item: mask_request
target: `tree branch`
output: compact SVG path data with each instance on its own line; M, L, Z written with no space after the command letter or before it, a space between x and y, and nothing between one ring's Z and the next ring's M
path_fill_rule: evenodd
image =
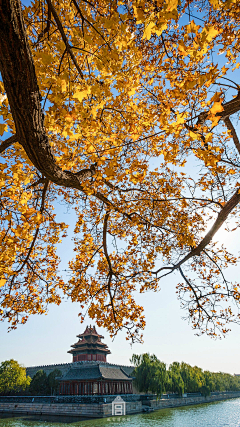
M18 141L17 135L15 134L8 138L4 141L1 143L0 148L0 154L2 153L14 143Z
M105 257L106 257L109 268L108 282L107 285L108 293L110 298L110 302L113 312L114 321L117 323L116 314L114 304L114 299L112 295L111 288L111 283L112 277L114 274L111 263L108 253L107 248L107 243L106 239L107 233L107 222L110 214L108 211L105 215L104 219L103 228L103 246Z
M40 230L40 226L38 226L36 230L32 241L30 246L26 257L24 260L24 261L21 266L15 273L20 273L28 261L33 249ZM44 209L45 199L47 190L49 183L48 179L45 183L43 190L41 203L40 212L42 214Z
M88 19L84 17L78 4L76 0L72 0L74 5L75 5L75 7L81 18L83 23L84 23L85 20L100 36L103 40L108 46L111 50L111 47L108 42L102 35L93 25ZM48 1L50 0L46 0Z
M49 33L51 22L51 10L48 6L48 11L47 24L43 31L39 34L38 39L36 43L36 45L39 43L46 33L48 33L48 39L49 37Z
M70 55L73 62L76 68L82 79L84 79L83 73L82 72L73 53L71 48L68 42L68 40L65 34L62 24L54 7L51 2L51 0L47 0L48 6L53 16L58 28L61 35L64 43L66 47L67 51Z
M113 274L113 272L111 262L108 254L107 247L107 243L106 239L107 233L107 222L109 217L109 213L108 211L105 215L104 219L103 228L103 244L104 252L106 259L108 263L110 273Z
M216 220L213 225L209 231L196 248L195 248L185 257L176 265L176 269L189 259L193 257L194 256L199 256L201 252L210 242L216 233L220 228L226 220L228 216L238 204L240 201L240 191L238 188L237 190L227 203L225 205L220 212Z
M223 111L217 113L216 115L217 117L221 116L221 120L225 121L226 118L234 114L240 110L240 90L238 94L235 98L227 102L222 104L223 110ZM198 115L187 120L186 123L188 122L192 122L192 120L197 119L197 121L196 125L203 125L206 120L207 119L209 110L208 111L204 111L202 112ZM194 127L192 127L193 131L197 129Z
M226 103L222 104L222 105L224 109L222 112L216 114L216 115L221 117L222 120L225 120L225 118L230 116L234 114L240 110L240 91L239 91L237 96L231 100Z
M200 254L211 241L216 233L220 228L226 220L235 207L239 204L240 200L240 189L237 190L230 199L224 206L218 215L213 225L209 231L197 246L192 250L183 258L176 264L172 267L162 267L156 271L151 274L157 274L161 271L166 270L172 270L168 274L178 269L186 262L190 259L195 256L199 256Z
M239 154L240 154L240 143L235 129L229 117L225 117L224 120L224 122L226 126L231 132L232 137L236 148Z

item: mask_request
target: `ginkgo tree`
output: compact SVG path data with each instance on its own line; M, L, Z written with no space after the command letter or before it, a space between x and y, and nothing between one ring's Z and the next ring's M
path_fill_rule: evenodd
M80 304L80 317L86 312L98 325L107 328L112 336L125 327L131 340L141 339L141 332L145 325L143 309L135 300L136 291L158 290L163 276L179 271L182 283L176 283L178 296L186 309L195 329L213 336L227 331L230 322L239 320L240 284L226 281L223 269L239 260L214 242L216 232L234 218L235 229L239 226L240 181L239 174L240 141L231 117L238 119L240 107L240 87L236 80L240 47L240 7L237 0L182 1L174 0L92 0L35 0L27 7L22 5L20 0L0 0L0 105L2 120L0 125L1 141L1 231L0 280L1 315L14 329L18 322L25 323L29 315L46 312L49 303L60 304L63 294ZM58 221L54 211L55 200L62 200L76 211L75 242L75 256L70 263L71 277L67 284L59 275L59 259L56 253L57 246L67 233L67 224ZM191 162L198 166L198 173L191 177L187 170Z

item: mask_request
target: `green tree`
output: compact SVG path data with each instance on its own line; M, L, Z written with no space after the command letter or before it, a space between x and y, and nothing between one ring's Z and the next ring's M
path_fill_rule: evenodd
M58 369L56 369L50 373L47 378L48 386L49 391L50 389L50 394L56 394L58 390L59 385L59 381L57 378L62 376L62 374L60 370Z
M192 375L191 380L189 393L190 392L196 393L199 392L204 385L204 377L202 369L196 366L195 366L193 367L192 368Z
M43 370L39 370L33 377L31 382L29 390L32 395L46 395L50 394L49 386L48 382L48 378L46 374Z
M200 368L196 366L193 367L186 363L173 362L170 366L168 370L166 370L166 365L162 362L154 355L150 355L149 352L141 355L133 355L131 361L135 366L133 375L135 376L135 384L140 392L146 392L150 391L159 395L164 391L177 393L181 396L183 392L192 393L200 392L202 395L207 396L212 392L217 391L236 391L240 390L240 377L232 375L227 373L204 371Z
M226 385L223 379L223 374L219 372L220 373L216 373L212 374L214 375L214 388L215 390L213 391L225 391L226 387Z
M229 382L230 383L229 386L229 390L232 391L238 391L240 388L239 377L233 376L231 376Z
M155 355L150 355L149 353L145 353L141 355L133 355L131 361L135 366L133 374L135 378L134 382L139 391L147 393L150 391L157 394L157 396L160 396L164 390L165 384L167 379L166 368L166 364L160 361Z
M184 392L184 382L181 376L180 363L178 362L173 362L169 367L169 377L171 378L172 390L170 391L177 393L178 393L181 397Z
M204 371L203 373L204 377L204 386L202 386L201 393L205 396L211 395L209 394L213 391L214 391L215 388L214 377L213 373L212 373L208 371Z
M157 394L157 396L161 396L162 392L165 390L166 376L166 364L157 359L155 355L152 363L153 363L154 376L152 377L151 388L152 392Z
M184 390L185 392L189 392L190 390L190 386L192 375L192 367L186 363L182 362L180 365L180 373L184 383Z
M13 394L21 392L26 390L30 384L31 379L28 375L26 378L26 369L22 366L16 361L12 359L2 362L0 366L0 394Z
M165 388L166 392L172 392L172 377L170 372L168 370L166 373Z

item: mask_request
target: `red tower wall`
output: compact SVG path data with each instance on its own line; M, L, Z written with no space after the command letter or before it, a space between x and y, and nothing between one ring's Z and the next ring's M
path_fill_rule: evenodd
M99 361L106 362L106 355L98 354L81 354L73 356L73 362L82 361Z

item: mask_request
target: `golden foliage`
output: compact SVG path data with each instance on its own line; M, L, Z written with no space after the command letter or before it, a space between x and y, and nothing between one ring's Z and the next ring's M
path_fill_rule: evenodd
M15 327L20 320L23 324L30 314L46 312L48 302L60 304L62 292L81 304L81 317L87 305L89 315L100 326L106 327L112 335L122 328L128 329L128 338L138 339L145 324L143 309L135 300L135 291L158 290L160 277L178 270L185 281L176 288L183 303L187 307L194 327L215 336L215 327L225 332L225 324L236 318L229 309L218 308L218 303L231 298L239 304L239 285L230 286L222 275L222 268L237 260L224 249L218 249L211 241L216 231L231 214L237 215L238 194L239 150L232 130L224 126L224 117L240 111L239 86L223 78L230 67L238 67L237 58L240 47L240 8L237 1L210 0L202 3L191 1L159 0L155 2L139 0L113 2L105 0L61 2L47 0L42 2L41 11L37 0L24 9L23 14L41 95L49 146L59 168L77 175L82 169L93 171L81 183L81 191L60 186L44 176L29 159L20 140L2 153L1 178L1 235L0 276L1 314ZM55 249L66 234L67 225L56 221L53 204L60 198L75 209L78 218L75 229L75 257L70 263L72 278L65 284L57 272L59 261ZM6 130L15 133L15 126L4 87L0 81L0 109L3 119L0 128L1 136ZM189 162L199 165L200 172L192 177L187 175ZM216 221L213 233L204 239L205 228L211 219ZM192 280L188 278L182 269L184 263L192 272ZM226 60L218 62L218 55L223 52ZM230 102L227 97L230 88Z

